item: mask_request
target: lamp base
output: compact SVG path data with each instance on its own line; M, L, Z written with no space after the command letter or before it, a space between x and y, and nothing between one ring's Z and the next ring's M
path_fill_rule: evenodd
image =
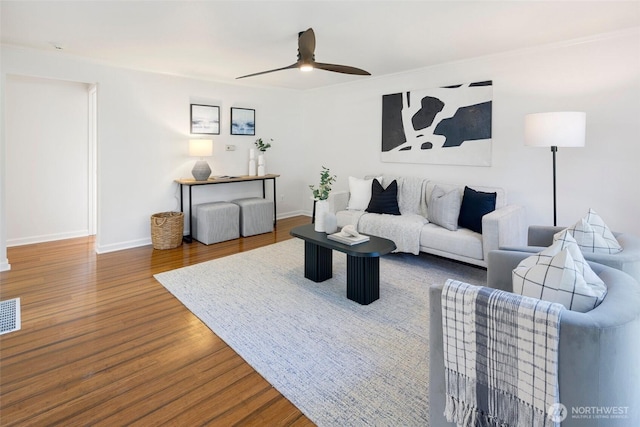
M192 174L196 181L207 181L210 176L212 171L208 163L204 160L198 160L195 164L192 170Z

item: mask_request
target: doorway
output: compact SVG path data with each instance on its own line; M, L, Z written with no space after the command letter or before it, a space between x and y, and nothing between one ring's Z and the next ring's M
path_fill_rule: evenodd
M6 205L7 247L97 234L97 182L96 175L97 153L97 107L98 93L96 85L35 77L7 75L5 96L6 136Z

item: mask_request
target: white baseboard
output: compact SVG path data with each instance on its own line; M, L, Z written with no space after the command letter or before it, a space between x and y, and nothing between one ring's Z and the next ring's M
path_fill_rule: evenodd
M106 245L102 245L96 244L95 248L96 254L102 254L112 252L144 246L151 245L152 243L150 236L149 238L140 239L110 244Z
M153 244L150 237L149 238L133 240L105 245L101 245L97 244L95 248L97 254L101 254L123 250L139 247ZM311 213L307 211L301 210L288 212L277 214L277 219L283 219L302 215L311 217ZM186 235L188 232L188 228L184 230Z
M62 240L81 237L86 237L89 235L88 230L79 230L79 231L51 234L47 235L33 236L7 240L7 247L12 247L53 241Z
M301 215L308 216L312 216L307 211L299 210L297 211L293 211L289 212L281 213L277 215L277 219L283 219Z
M4 271L8 271L11 269L11 265L9 264L8 259L3 260L5 261L0 262L0 272Z

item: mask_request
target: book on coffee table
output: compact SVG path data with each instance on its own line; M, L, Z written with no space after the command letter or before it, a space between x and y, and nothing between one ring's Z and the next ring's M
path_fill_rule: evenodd
M327 235L327 238L331 240L337 241L337 242L349 245L353 245L366 242L370 240L370 236L360 234L355 237L345 233L341 232L336 233Z

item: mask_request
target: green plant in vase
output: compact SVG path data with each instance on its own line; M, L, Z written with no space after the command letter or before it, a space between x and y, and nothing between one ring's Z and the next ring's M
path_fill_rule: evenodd
M271 143L268 142L266 143L263 142L262 138L258 138L257 140L256 138L255 144L256 148L261 152L265 152L267 149L271 147ZM273 142L273 139L270 139L271 142Z
M258 138L254 143L260 154L258 156L257 175L262 176L266 175L266 162L264 154L267 149L271 147L271 142L266 142L268 143L263 142L262 138ZM250 176L252 172L252 167L250 162ZM273 138L269 140L273 143Z
M329 169L323 166L320 175L320 183L317 188L313 185L309 185L309 187L312 191L314 202L314 231L332 233L336 231L336 224L335 215L329 211L329 203L327 200L331 191L331 185L336 181L336 176L331 174Z
M329 196L331 189L331 185L336 181L336 176L331 174L329 169L323 166L320 175L320 183L317 189L314 185L309 185L309 187L312 191L313 197L316 200L326 200Z

